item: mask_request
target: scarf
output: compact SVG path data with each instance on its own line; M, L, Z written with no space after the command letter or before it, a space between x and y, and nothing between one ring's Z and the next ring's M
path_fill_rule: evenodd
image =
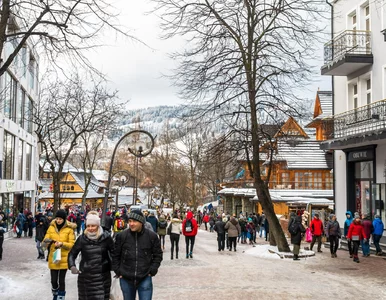
M100 225L98 229L96 232L92 232L92 233L87 230L87 228L84 232L85 236L91 240L95 240L100 239L98 238L102 235L103 231L102 227Z

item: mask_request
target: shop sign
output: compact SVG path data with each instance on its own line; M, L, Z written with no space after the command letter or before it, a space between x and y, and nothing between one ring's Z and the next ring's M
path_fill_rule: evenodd
M374 151L372 150L362 150L360 151L353 151L348 153L348 160L349 162L358 161L364 161L373 160L374 158Z
M6 181L6 188L8 192L12 192L14 189L15 182L13 181Z

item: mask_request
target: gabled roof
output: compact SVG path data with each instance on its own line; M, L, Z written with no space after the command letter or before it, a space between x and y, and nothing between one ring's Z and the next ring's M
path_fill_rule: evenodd
M306 127L312 127L322 119L326 117L331 116L333 112L332 109L332 92L330 91L318 91L316 97L314 108L314 110L313 121L306 125Z
M273 161L286 161L288 169L332 169L333 167L332 154L320 149L320 142L312 140L279 140L278 143L278 153L274 154Z
M274 137L280 139L278 138L287 137L297 137L310 138L304 130L292 116L290 116L286 123L281 127L280 131L276 133Z
M67 162L64 164L63 171L64 173L74 171L79 172L83 172L83 169L80 169L76 168L71 164ZM39 161L39 165L42 169L43 167L43 172L48 173L52 172L51 171L51 165L46 161L42 159ZM55 168L55 172L57 172L59 168L58 162L57 161L53 161Z

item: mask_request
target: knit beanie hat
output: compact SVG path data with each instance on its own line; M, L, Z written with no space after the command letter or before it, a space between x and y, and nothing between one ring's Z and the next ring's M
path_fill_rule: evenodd
M63 218L61 219L65 220L67 219L67 215L65 210L61 209L57 211L55 215L55 218Z
M91 211L87 214L86 221L86 226L89 225L95 225L100 226L100 219L97 212L93 211Z
M354 214L354 218L360 218L360 216L358 212L355 212Z
M141 222L143 224L147 223L146 222L145 218L143 214L140 210L135 210L131 211L128 215L128 219L130 220L131 219Z

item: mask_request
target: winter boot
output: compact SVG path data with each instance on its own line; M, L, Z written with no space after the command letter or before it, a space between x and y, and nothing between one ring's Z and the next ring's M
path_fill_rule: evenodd
M176 257L177 260L178 258L178 253L177 251L175 258Z
M300 260L297 254L294 254L293 260L297 261Z
M173 254L171 254L171 260L173 260Z
M57 300L58 298L58 289L52 289L53 300Z
M64 291L58 291L58 293L57 300L65 300L65 296L66 292Z
M192 257L193 259L193 253L191 251L189 255L191 259Z

